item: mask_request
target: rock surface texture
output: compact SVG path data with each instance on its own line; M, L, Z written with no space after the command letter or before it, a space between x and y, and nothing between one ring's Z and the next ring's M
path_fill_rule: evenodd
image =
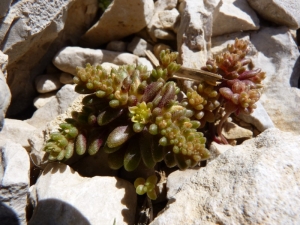
M99 177L87 178L81 177L69 167L63 164L49 164L45 169L42 175L37 181L35 189L37 204L32 218L29 222L29 225L50 224L89 224L93 225L102 224L113 224L115 219L117 224L127 224L129 225L134 223L134 218L136 202L136 195L133 186L128 182L119 178L109 177Z
M87 47L98 47L103 44L112 41L118 40L141 30L145 27L151 19L153 15L154 5L153 1L145 0L132 0L130 1L114 0L106 10L98 22L85 33L81 40L82 44Z
M1 224L7 225L10 224L14 224L27 225L26 216L27 198L29 186L29 174L30 164L29 157L25 149L19 144L14 143L8 140L4 145L0 147L0 183L0 218Z
M194 173L179 187L176 185L177 190L170 190L174 194L170 200L164 212L153 221L150 225L185 224L295 224L300 223L299 209L300 193L300 179L299 174L300 170L299 159L300 138L290 133L282 132L276 128L272 128L267 130L256 138L245 142L244 145L233 147L213 161L209 163L206 167ZM185 173L184 171L174 173Z
M296 29L300 27L300 3L299 1L289 0L283 0L285 1L277 0L267 0L263 1L257 0L247 0L250 5L259 15L268 20L278 24L280 25L284 25L292 29Z
M9 12L3 20L0 27L0 50L9 56L9 62L7 66L8 74L7 81L12 93L12 102L7 114L12 116L20 113L30 106L35 94L35 90L32 84L36 76L42 74L44 70L58 50L69 44L76 44L79 38L88 28L94 19L97 9L97 0L90 0L86 1L76 0L68 0L46 1L41 0L33 1L26 1L18 1L10 7Z

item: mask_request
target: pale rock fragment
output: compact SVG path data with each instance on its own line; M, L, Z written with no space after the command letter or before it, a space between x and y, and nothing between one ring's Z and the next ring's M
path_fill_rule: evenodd
M114 0L108 7L103 14L97 23L86 32L83 36L81 40L83 46L92 48L97 47L110 41L118 40L135 33L143 29L148 24L151 19L153 15L154 5L153 1L145 0L134 0L128 1L118 0Z
M19 144L8 140L4 145L0 147L0 187L0 219L1 223L8 224L12 224L27 225L26 216L26 208L28 200L28 191L30 183L29 177L30 163L29 157L27 151Z
M268 20L272 22L276 23L280 25L284 25L290 28L294 29L298 29L300 26L300 1L290 0L266 0L262 1L258 0L247 0L249 4L259 15Z
M41 75L36 77L35 81L36 89L39 93L46 93L53 92L51 91L57 90L62 87L63 84L60 82L59 75L57 74L44 74L46 75Z
M117 224L124 225L134 224L135 211L137 200L135 190L132 184L119 178L111 177L104 177L96 176L92 178L85 178L80 176L67 165L56 163L52 163L47 166L37 182L35 188L37 205L34 210L33 215L28 225L51 224L113 224L115 219Z
M145 50L149 50L152 51L154 47L145 40L141 38L136 36L137 37L134 37L132 41L128 44L127 49L127 50L135 55L144 57L146 56L145 51Z
M300 218L299 213L300 209L300 175L300 156L299 152L300 144L300 136L287 132L283 132L275 128L271 128L266 130L255 138L246 141L241 145L232 147L202 168L193 173L182 171L175 172L173 176L180 176L174 179L170 173L167 183L171 196L168 195L170 199L166 207L150 224L153 225L165 225L170 224L174 225L189 224L243 224L247 225L256 224L300 224ZM183 183L179 184L182 179Z
M75 76L70 75L72 74L66 73L61 73L59 77L59 81L63 84L74 84L73 77Z
M246 1L234 0L222 0L222 5L217 8L217 12L214 12L213 31L212 35L215 36L221 35L223 34L237 32L237 31L258 30L259 28L259 20L256 14Z
M27 148L30 146L28 140L29 137L36 129L37 128L21 120L11 119L6 118L5 121L4 126L1 132L0 133L0 146L2 146L9 140L15 143L19 143L22 147Z
M53 60L53 64L58 68L63 71L69 73L73 75L77 75L76 67L85 67L88 62L92 65L99 65L105 62L113 63L117 65L130 64L136 64L138 60L138 56L136 56L130 53L123 53L105 50L98 50L86 48L76 47L66 47L59 52Z

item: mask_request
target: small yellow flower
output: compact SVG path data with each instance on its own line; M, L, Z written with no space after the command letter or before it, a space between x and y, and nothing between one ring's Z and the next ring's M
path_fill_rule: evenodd
M151 115L151 110L147 105L145 102L141 102L143 103L138 103L137 106L135 106L129 107L129 111L131 114L131 118L132 122L143 124L147 124Z

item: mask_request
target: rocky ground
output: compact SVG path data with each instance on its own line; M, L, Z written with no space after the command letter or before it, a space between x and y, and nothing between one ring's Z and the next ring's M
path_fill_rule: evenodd
M0 224L96 224L149 224L153 225L180 224L300 224L300 218L300 112L300 59L299 55L300 35L300 1L219 0L208 1L196 0L134 0L128 1L114 0L105 11L98 4L106 1L88 0L0 0L0 181ZM151 202L144 196L137 197L132 183L133 177L144 176L154 171L143 168L132 174L121 169L117 171L108 168L106 155L101 151L92 157L85 157L79 161L67 165L60 163L43 163L43 145L49 131L80 106L80 95L74 91L73 77L77 66L84 67L86 63L99 64L109 69L125 64L145 64L150 71L153 67L143 50L152 50L156 56L161 49L168 48L179 52L179 61L184 67L201 68L209 58L225 49L228 43L233 43L236 37L250 41L250 56L255 66L266 72L263 92L256 109L250 116L232 116L222 133L234 145L221 145L213 142L208 147L212 155L210 159L196 168L183 171L161 167L158 171L163 178L159 184L161 192L158 199Z

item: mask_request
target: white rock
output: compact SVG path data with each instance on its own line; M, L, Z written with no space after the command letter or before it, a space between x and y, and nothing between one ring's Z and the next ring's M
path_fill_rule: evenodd
M246 1L228 0L221 0L222 4L217 10L214 14L213 29L213 36L216 36L228 33L231 33L239 31L255 30L259 29L259 20L256 14Z
M41 94L35 98L33 102L35 107L38 109L42 107L49 102L54 98L55 98L56 94L55 92L51 92L49 93Z
M61 73L59 77L59 81L63 84L74 84L73 77L71 74L67 73Z
M209 158L208 162L210 162L216 158L220 155L227 151L228 149L232 148L232 146L228 144L227 145L221 144L219 144L213 141L210 146L209 149L211 157Z
M135 55L140 56L146 56L145 52L143 51L148 50L152 51L154 47L145 40L141 38L136 36L137 37L134 37L132 41L128 44L127 49L127 50Z
M37 128L21 120L11 119L6 118L5 121L3 129L0 133L0 146L2 146L9 140L15 143L19 143L22 147L27 148L29 147L28 138L36 129Z
M158 28L156 29L155 29L153 33L155 37L155 38L163 40L176 40L176 36L174 32L167 30Z
M32 101L36 94L36 91L31 81L38 75L44 73L45 69L59 49L64 47L67 43L75 45L80 37L93 22L98 8L98 4L97 0L68 0L44 1L40 0L38 1L15 1L0 26L0 41L2 51L9 56L8 73L10 77L8 80L13 96L11 105L7 113L9 117L15 116L32 105Z
M268 20L275 23L286 26L293 29L296 29L300 27L300 1L290 0L283 0L285 1L277 0L266 0L262 1L256 0L247 0L249 4L259 15Z
M250 138L253 136L253 132L251 130L243 128L232 122L230 122L226 121L222 129L222 133L226 139L237 139L246 138Z
M54 98L49 102L45 105L37 110L35 112L31 118L25 121L32 125L38 128L43 127L45 126L47 122L51 121L53 119L58 115L65 112L70 105L75 99L79 94L76 92L74 90L75 85L64 85L57 93L55 98Z
M139 57L138 61L138 65L142 65L147 66L147 70L150 71L152 71L154 69L152 64L148 59L143 57Z
M104 224L113 224L115 219L116 224L134 224L134 219L136 204L136 195L135 190L132 184L119 178L109 177L101 177L97 176L92 178L85 178L80 176L69 167L63 164L55 163L48 165L36 183L36 194L38 203L34 211L34 213L28 225L43 224L89 224L93 225Z
M4 123L4 119L6 112L11 100L11 94L8 86L6 82L6 79L3 74L0 68L0 131L2 130Z
M181 20L179 28L177 35L177 45L178 49L181 59L180 59L183 66L191 68L200 68L205 65L208 58L208 51L210 50L212 30L213 14L213 10L217 7L221 0L208 1L186 0L181 3L182 12L180 11L181 16Z
M36 88L39 93L46 93L51 92L55 90L57 90L62 87L63 84L61 83L59 79L59 75L57 74L44 74L46 75L41 75L36 77L35 82Z
M154 42L157 42L157 37L158 39L171 40L175 40L175 34L169 30L169 31L164 29L159 17L159 13L164 11L165 10L171 10L175 8L177 4L177 0L166 0L168 1L163 0L159 0L155 2L155 7L154 14L151 20L147 25L147 30L151 38Z
M112 51L123 52L125 51L127 47L127 43L123 41L111 41L107 44L106 49Z
M291 133L283 132L275 128L270 128L257 137L244 142L243 145L232 147L206 166L190 176L185 178L186 182L178 189L178 179L175 179L174 188L178 191L169 202L167 206L150 225L205 224L300 224L300 217L298 213L300 209L300 178L298 175L300 171L300 166L299 162L300 158L299 150L300 146L300 135L296 136ZM171 183L168 183L169 191L174 192ZM168 182L173 180L169 178Z
M0 69L2 72L5 78L7 78L7 70L6 72L8 61L8 55L4 54L1 50L0 53Z
M100 45L114 40L118 40L127 36L135 33L143 29L148 24L151 19L153 15L154 5L153 1L145 0L132 0L129 2L125 2L122 0L114 0L105 11L98 22L94 26L88 30L82 38L82 44L87 47L91 47L91 48L100 46Z
M180 15L177 9L173 8L175 9L169 10L165 10L158 13L158 16L163 28L165 29L169 29L177 33L178 27L177 23L179 22L180 16Z
M107 62L113 63L118 65L129 64L137 64L138 57L132 54L128 53L121 53L112 51L104 50L96 50L87 48L73 47L66 47L59 52L53 60L53 64L58 68L63 71L69 73L73 75L77 75L76 70L77 66L81 67L85 67L88 62L92 65L101 64Z
M273 122L269 116L265 109L262 105L260 101L256 102L256 104L257 108L254 111L254 112L249 115L241 114L238 115L238 118L242 119L244 121L253 125L261 132L262 132L267 129L270 128L274 127L274 123Z
M25 149L19 144L9 141L7 141L5 145L1 147L0 162L1 166L0 171L0 186L1 184L0 193L1 206L0 213L0 221L4 222L4 224L15 224L26 225L26 215L27 197L29 186L29 178L30 162L29 157Z
M102 68L104 69L108 72L110 72L114 67L114 69L118 69L119 67L119 66L113 63L105 62L101 64Z
M266 72L266 78L263 82L264 86L263 92L260 101L276 127L283 131L293 132L300 135L300 128L299 124L300 118L299 110L300 106L300 91L298 88L299 73L295 72L300 70L299 57L300 56L299 51L288 29L284 27L275 28L262 28L259 32L251 34L251 41L259 53L254 57L252 59L256 68L260 68Z

